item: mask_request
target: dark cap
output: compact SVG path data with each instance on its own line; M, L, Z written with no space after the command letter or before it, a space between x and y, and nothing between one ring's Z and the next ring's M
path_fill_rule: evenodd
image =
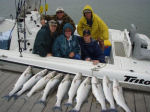
M49 25L56 25L57 27L57 22L54 20L50 20L49 23Z
M83 36L87 34L88 35L92 34L90 32L90 30L84 30L83 32Z

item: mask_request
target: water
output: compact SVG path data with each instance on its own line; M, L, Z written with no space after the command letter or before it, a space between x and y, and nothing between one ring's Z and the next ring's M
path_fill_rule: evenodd
M97 13L105 22L108 26L110 28L116 29L123 30L126 28L129 29L132 23L136 25L139 33L143 33L150 37L150 13L149 15L150 7L150 0L47 0L47 2L49 5L49 9L47 13L50 14L55 14L55 11L58 6L62 6L67 14L70 15L77 25L82 14L82 10L85 5L87 4L91 5L95 13ZM3 17L9 18L10 13L15 14L15 0L0 0L0 16L5 16ZM44 1L46 0L42 0L42 4L44 7Z

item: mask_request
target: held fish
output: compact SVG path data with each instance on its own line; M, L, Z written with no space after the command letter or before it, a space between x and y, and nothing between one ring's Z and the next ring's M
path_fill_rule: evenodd
M115 109L115 106L113 96L112 89L112 85L108 77L106 76L104 76L103 79L103 89L106 100L110 103L110 109L111 107L110 111L111 110L117 111Z
M77 103L73 110L70 111L72 112L79 112L82 104L87 98L89 93L91 89L91 81L90 77L87 77L81 84L78 89L77 92L77 94L76 99Z
M125 102L125 100L123 96L123 94L122 87L120 86L118 81L116 80L114 80L113 83L113 95L115 100L117 104L123 108L126 112L131 112L131 110L130 110Z
M102 111L106 111L106 105L105 98L101 84L97 78L96 77L92 77L92 82L91 80L92 84L92 92L96 99L101 105L102 109Z
M49 80L55 76L56 72L57 71L55 71L48 73L48 74L39 80L32 88L28 93L27 96L29 97L33 95L36 91L43 89Z
M17 93L15 96L16 98L21 95L23 94L21 93L23 93L27 90L33 87L34 84L35 86L35 83L41 79L47 72L47 69L45 69L39 72L35 75L32 77L30 78L32 79L30 79L24 84L22 89L18 92Z
M71 79L69 74L65 76L64 79L63 79L58 87L57 93L56 97L57 95L57 100L55 106L54 105L53 110L57 109L61 110L61 104L62 100L67 92L68 92L69 88L71 84Z
M69 98L67 103L65 104L68 106L72 105L73 99L77 92L77 90L79 87L82 80L82 74L81 73L77 73L73 80L71 84L71 86L68 93Z
M63 76L62 72L61 74L60 72L59 74L54 77L55 78L50 79L46 86L44 90L43 95L39 102L39 103L43 103L41 104L46 105L46 98L49 93L61 80Z
M21 75L15 84L13 89L7 96L3 96L9 100L16 92L20 90L25 82L32 76L32 71L31 73L32 69L31 71L31 66L28 66L27 68Z

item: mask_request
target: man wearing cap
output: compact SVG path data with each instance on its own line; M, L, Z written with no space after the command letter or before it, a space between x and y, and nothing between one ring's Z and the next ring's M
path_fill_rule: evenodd
M33 53L36 54L37 54L43 57L50 56L52 55L52 48L55 38L56 40L57 34L56 30L57 26L57 22L54 20L50 20L52 21L49 21L48 25L43 26L38 32L36 37L33 49Z
M82 37L83 35L83 30L85 29L89 29L91 31L91 35L93 39L98 40L100 45L101 45L101 46L104 51L104 40L108 40L109 36L108 38L108 28L106 24L104 22L98 15L94 13L91 6L87 5L86 5L83 10L83 15L80 20L78 24L77 29L78 34Z
M65 13L63 8L62 7L58 7L56 10L56 15L51 15L53 16L49 15L46 15L46 20L48 21L52 19L55 19L53 20L57 21L58 27L57 25L57 29L58 35L59 35L63 33L63 27L66 23L70 23L73 27L73 31L75 31L76 28L75 25L74 21L70 18L72 17L70 17Z
M94 65L100 63L98 62L105 63L105 61L104 54L102 50L98 44L99 43L95 40L91 38L91 35L90 30L84 30L83 33L83 38L81 37L79 37L79 42L81 50L81 59L88 61L92 61Z
M74 33L73 28L73 27L70 23L66 23L63 28L63 34L57 37L54 43L53 48L53 55L57 57L69 58L74 59L80 59L79 51L80 49L79 50L79 45L77 36L72 33Z

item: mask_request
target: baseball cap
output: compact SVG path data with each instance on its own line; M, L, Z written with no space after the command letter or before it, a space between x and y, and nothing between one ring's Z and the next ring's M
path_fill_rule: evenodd
M65 10L61 7L58 7L56 10L56 12L61 11L65 12L63 11Z
M49 25L56 25L57 27L57 22L54 20L50 20L49 23Z
M87 30L87 29L83 31L83 36L87 34L88 35L92 34L90 32L90 30Z

